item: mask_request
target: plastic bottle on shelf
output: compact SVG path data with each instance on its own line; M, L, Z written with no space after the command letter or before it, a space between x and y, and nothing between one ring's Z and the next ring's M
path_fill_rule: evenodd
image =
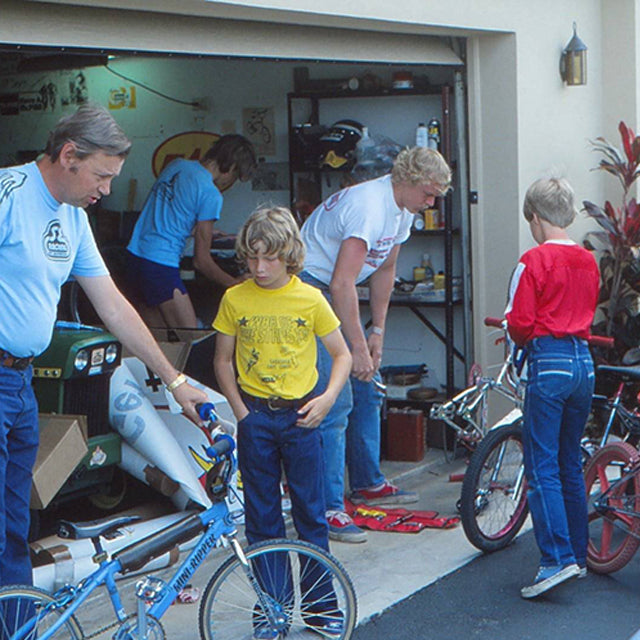
M421 267L424 269L424 282L433 282L435 273L433 268L431 264L430 253L424 253L422 257Z
M428 147L428 130L426 125L421 122L418 126L416 130L416 147Z
M375 163L375 143L369 134L368 127L364 126L362 128L362 134L356 145L356 156L358 165L371 165Z

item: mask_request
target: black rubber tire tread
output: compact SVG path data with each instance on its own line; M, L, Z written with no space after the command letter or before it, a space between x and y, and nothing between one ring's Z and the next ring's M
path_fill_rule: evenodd
M630 534L640 535L640 518L636 517L630 518L626 524L631 534L618 533L614 549L610 546L613 540L611 536L621 530L613 523L621 518L613 513L607 518L597 513L593 507L590 497L596 483L600 484L605 475L603 470L614 463L627 467L631 461L638 459L638 451L628 443L621 441L611 441L592 456L585 470L585 483L589 507L589 542L587 552L587 565L594 573L607 574L620 570L629 562L640 545L640 539ZM636 474L612 493L613 506L617 496L624 496L631 489L635 504L625 506L640 512L640 477Z
M244 549L247 560L272 552L280 552L284 551L298 553L323 563L331 572L334 580L340 583L346 600L344 608L344 632L339 640L349 640L357 622L357 600L354 587L350 577L339 561L329 553L316 545L304 541L285 539L272 539L252 545ZM215 604L215 597L220 587L231 573L241 564L234 554L226 560L216 571L206 586L199 609L199 627L201 638L205 640L219 640L219 635L212 634L211 629L207 623L208 618L212 615L212 610ZM250 597L254 597L253 590Z
M516 506L512 513L505 513L504 522L495 534L485 532L478 520L479 514L477 508L478 493L481 489L480 484L484 475L494 468L494 458L502 444L508 441L514 441L522 449L522 422L519 420L511 424L504 425L489 431L477 447L470 459L462 484L460 503L460 517L466 537L472 545L484 552L495 552L507 546L522 528L528 514L528 509L526 493L526 479L523 478L520 497ZM522 459L519 468L524 464Z
M40 602L50 603L55 602L55 598L48 592L40 588L24 585L7 586L0 589L0 608L2 603L14 598L18 597L31 600L35 603ZM60 639L64 637L76 640L83 640L84 634L76 618L73 614L62 629L67 629L68 633L66 635L59 632L54 636L54 640ZM4 632L4 619L0 623L0 636L5 637ZM29 635L29 637L38 637L38 633Z

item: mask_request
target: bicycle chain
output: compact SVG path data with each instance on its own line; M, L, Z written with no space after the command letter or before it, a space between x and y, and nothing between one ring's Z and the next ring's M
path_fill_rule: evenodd
M115 621L110 624L103 627L97 630L92 633L87 635L83 635L85 640L90 640L90 639L98 636L112 628L113 628L121 624L120 621Z

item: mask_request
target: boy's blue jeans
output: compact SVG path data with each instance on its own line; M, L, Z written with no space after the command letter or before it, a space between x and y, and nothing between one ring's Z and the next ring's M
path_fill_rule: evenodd
M345 476L345 462L349 472L349 482L352 490L364 489L383 483L385 478L380 470L380 414L384 395L370 382L362 382L351 376L338 396L335 403L319 427L322 433L325 474L325 497L327 510L344 511ZM325 391L330 376L332 360L322 342L318 340L318 354L317 365L319 376L317 388L320 392ZM302 280L321 289L328 299L328 287L304 271L300 276ZM381 381L380 375L376 372L376 380Z
M322 438L319 430L295 426L298 416L295 409L272 409L243 395L243 399L250 413L238 423L237 439L239 468L241 473L245 503L245 533L250 544L270 539L286 537L286 530L282 514L280 485L283 467L287 480L292 506L292 517L300 539L315 544L328 551L328 526L325 515L323 483ZM330 580L315 562L301 560L301 583L304 600L325 602L327 610L335 597ZM293 587L288 557L284 554L271 565L262 567L257 575L269 578L269 583L261 586L280 599L293 601ZM268 562L266 558L256 563Z
M565 565L573 563L585 564L588 539L588 519L585 486L582 473L580 442L590 410L595 378L593 364L586 341L571 337L557 339L550 336L533 339L527 346L528 352L527 386L525 395L523 440L525 468L529 486L528 499L537 543L541 553L541 566Z
M18 370L0 366L0 487L0 586L12 584L32 584L32 571L29 552L28 539L30 515L29 510L33 467L36 457L39 439L37 402L31 385L32 369Z

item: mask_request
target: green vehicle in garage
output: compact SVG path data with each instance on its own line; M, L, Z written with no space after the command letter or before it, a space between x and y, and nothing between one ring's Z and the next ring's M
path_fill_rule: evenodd
M80 496L87 496L96 506L106 509L115 507L124 494L125 488L122 473L117 466L121 458L121 437L109 426L109 388L111 375L121 363L122 346L113 335L102 329L73 322L57 321L50 346L33 361L33 384L41 414L62 414L86 417L88 452L52 500L52 506Z

